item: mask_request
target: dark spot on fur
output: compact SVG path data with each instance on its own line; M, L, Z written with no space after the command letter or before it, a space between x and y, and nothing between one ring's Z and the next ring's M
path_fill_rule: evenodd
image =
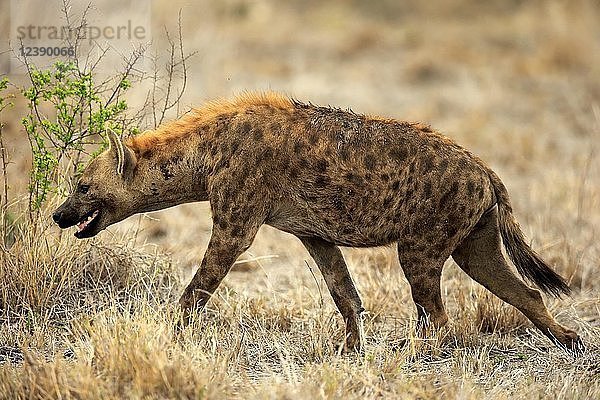
M157 196L155 195L159 195L159 191L157 187L156 183L152 182L150 188L152 195Z
M262 161L269 161L273 159L274 153L273 149L269 147L268 147L264 149L262 155Z
M316 186L321 188L329 185L330 184L330 180L329 176L325 175L318 175L315 181Z
M478 211L474 208L471 208L469 212L469 218L470 218L474 217L477 212ZM480 220L479 222L481 222Z
M432 191L432 185L430 181L426 181L423 185L423 193L425 198L427 199L431 197Z
M301 113L297 111L293 111L289 116L289 121L293 124L295 124L299 122L303 122L305 121L305 117L304 113Z
M308 160L304 158L303 158L299 160L299 164L302 169L306 169L308 168L310 164Z
M240 143L240 142L236 140L231 143L231 155L234 155L237 151L239 147Z
M462 215L455 210L451 210L447 217L447 228L446 232L447 232L449 238L454 236L459 230L462 225Z
M385 198L383 204L384 207L389 207L391 204L394 198L391 196L389 196Z
M240 132L244 137L249 135L251 129L251 125L249 122L245 121L240 125Z
M350 153L348 149L344 146L340 148L339 147L338 154L339 156L342 161L347 161L350 155Z
M222 131L222 129L219 129L218 125L214 127L213 131L213 135L214 139L218 139L221 135Z
M184 158L182 154L180 153L175 153L177 154L173 154L166 162L166 164L175 165L176 165L182 162Z
M230 164L230 159L228 158L221 158L217 164L216 163L215 170L216 170L229 168Z
M403 161L406 159L407 155L407 151L405 148L401 147L393 147L389 152L389 156L394 159L398 161Z
M244 233L243 234L243 230L242 226L238 225L236 225L232 227L231 234L234 237L242 237Z
M454 237L459 230L459 226L454 225L450 225L447 230L448 239Z
M423 157L421 161L420 171L423 175L424 174L430 171L433 167L433 159L432 155L429 153Z
M482 200L484 197L484 191L483 187L480 186L478 189L478 196L479 200Z
M386 173L384 173L380 175L381 180L384 182L388 182L390 178L388 174Z
M409 205L409 206L408 210L410 214L416 214L418 210L419 206L416 202L411 202Z
M340 188L338 188L337 191L338 194L335 195L333 200L333 204L336 210L341 211L345 210L344 209L344 205L339 194Z
M315 169L320 173L322 173L326 172L327 169L329 164L327 160L320 159L322 160L318 160L315 165Z
M225 114L216 118L215 122L215 126L220 130L226 129L229 125L230 119L231 121L232 115L230 114Z
M174 177L174 175L170 170L169 165L168 163L164 163L159 165L159 167L164 179L167 180L169 180Z
M148 149L144 149L144 150L140 155L140 157L145 158L152 158L152 157L154 153L154 148L146 148Z
M474 193L475 189L475 185L473 181L469 180L467 184L467 192L469 196L472 196Z
M234 221L242 221L244 216L244 214L241 210L237 209L235 209L235 210L231 212L231 220Z
M250 174L251 170L250 168L240 168L238 172L237 178L238 184L237 182L238 187L239 187L243 186L248 178L249 174Z
M364 158L364 166L369 170L373 170L373 169L375 166L375 157L371 154L367 154Z
M443 159L440 164L438 170L440 171L440 175L443 175L446 171L448 167L448 160L444 159Z
M316 145L316 144L318 141L319 137L316 131L311 131L309 135L309 143L312 145Z
M213 221L219 228L224 230L228 228L229 226L229 224L226 219L218 219Z
M362 177L352 172L349 172L345 174L345 179L350 183L354 185L362 185L364 181Z
M253 139L256 141L261 141L263 138L263 132L261 128L256 127L253 131Z
M430 246L425 252L426 255L428 259L435 259L439 258L439 250L435 247L437 246ZM427 237L434 242L438 239L439 235L439 233L435 230L431 230L429 231L430 235ZM439 271L439 274L441 274L441 271Z
M400 182L399 180L395 180L392 184L392 190L396 191L398 190L400 186Z
M454 182L451 186L442 197L439 204L442 209L446 207L446 206L453 197L457 194L459 185L458 186L458 182Z
M292 167L290 170L290 171L289 175L292 181L294 181L298 178L299 174L298 168L296 167Z
M299 141L294 144L294 152L297 154L301 152L304 148L306 143Z
M412 176L414 175L416 167L414 162L410 164L408 172L409 176L413 177Z

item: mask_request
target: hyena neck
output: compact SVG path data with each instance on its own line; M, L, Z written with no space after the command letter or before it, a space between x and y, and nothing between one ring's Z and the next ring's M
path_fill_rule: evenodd
M145 212L158 210L189 202L204 201L208 199L206 191L206 179L203 173L204 167L197 156L197 140L185 140L181 138L167 143L158 143L138 156L138 161L132 185L140 194L140 206Z
M241 127L234 121L252 105L240 105L233 103L211 105L160 127L155 130L130 139L127 144L133 148L138 158L138 165L136 175L137 185L144 194L144 204L141 208L155 210L189 202L204 201L208 200L211 179L229 166L229 161L236 158L235 154L241 150L241 142L247 137L247 132L241 135L239 130L250 129L244 127L253 123L251 119L244 122ZM267 101L260 98L252 101Z

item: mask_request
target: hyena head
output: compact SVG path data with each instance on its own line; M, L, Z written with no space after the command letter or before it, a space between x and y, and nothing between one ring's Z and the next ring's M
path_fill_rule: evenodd
M136 202L132 193L136 192L133 187L133 176L137 162L135 153L121 142L121 140L115 133L108 131L110 147L96 158L86 167L72 192L64 202L53 212L53 220L63 229L76 225L77 229L75 236L80 239L92 237L110 225L120 221L137 212L136 207Z

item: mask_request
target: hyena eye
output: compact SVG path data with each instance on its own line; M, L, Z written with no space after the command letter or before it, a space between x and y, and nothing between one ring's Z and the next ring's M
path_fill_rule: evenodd
M88 191L90 187L89 185L80 184L79 186L78 184L78 192L82 194L86 194Z

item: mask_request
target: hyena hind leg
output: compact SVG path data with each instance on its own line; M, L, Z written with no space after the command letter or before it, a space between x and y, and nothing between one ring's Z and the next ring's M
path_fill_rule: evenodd
M330 243L317 238L300 238L319 268L334 301L338 309L344 318L346 329L346 340L345 342L346 350L355 351L362 351L364 339L361 315L363 309L361 300L353 282L341 252L338 247Z
M421 251L417 252L413 251L407 252L403 251L399 244L398 249L398 255L400 263L406 278L410 285L412 297L417 309L418 319L417 329L421 332L423 328L429 327L440 328L446 325L448 321L448 317L442 299L440 286L444 260L436 259L423 259Z
M471 277L501 299L520 310L536 327L553 341L559 343L568 349L578 349L581 345L578 335L573 331L558 324L548 311L538 290L529 287L513 273L502 254L500 233L498 226L498 214L497 209L493 209L482 217L475 228L453 253L452 257L461 268Z

